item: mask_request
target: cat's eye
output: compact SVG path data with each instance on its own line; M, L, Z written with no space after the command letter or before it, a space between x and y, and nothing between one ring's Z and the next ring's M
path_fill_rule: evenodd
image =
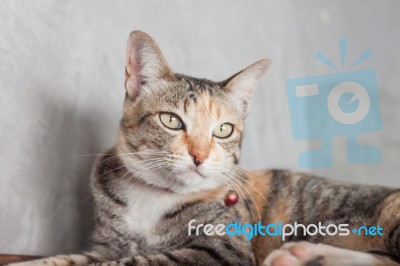
M176 130L183 129L183 123L179 117L173 114L169 113L162 113L159 115L160 119L160 120L164 126L170 129Z
M228 123L224 123L216 127L213 131L213 135L219 138L228 138L232 134L234 129L232 125Z

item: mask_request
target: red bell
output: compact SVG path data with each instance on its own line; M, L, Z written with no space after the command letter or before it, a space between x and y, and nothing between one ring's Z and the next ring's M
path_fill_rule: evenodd
M228 192L225 197L224 201L225 205L229 207L234 205L238 202L239 198L239 196L236 192L231 190L231 191Z

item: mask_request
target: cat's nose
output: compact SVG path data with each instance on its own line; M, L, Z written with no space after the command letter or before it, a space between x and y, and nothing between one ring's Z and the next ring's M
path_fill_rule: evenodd
M195 156L193 159L193 160L196 167L200 165L202 162L197 160Z
M203 163L207 158L208 157L208 153L207 152L197 151L191 151L189 152L193 159L193 161L196 167Z

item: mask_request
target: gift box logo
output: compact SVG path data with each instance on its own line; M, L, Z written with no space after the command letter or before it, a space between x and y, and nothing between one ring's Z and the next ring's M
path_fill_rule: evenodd
M347 40L341 39L339 43L341 56L342 70L338 72L330 74L288 79L287 88L293 138L297 140L308 140L319 139L321 143L321 148L304 151L298 158L300 168L327 168L332 167L332 138L336 136L347 136L347 163L375 163L381 160L380 150L372 146L357 143L357 136L362 133L378 131L382 129L382 124L379 104L378 89L375 71L373 69L357 70L351 70L371 56L372 52L368 49L349 67L345 67L347 44ZM319 51L316 55L316 59L337 70L340 69Z

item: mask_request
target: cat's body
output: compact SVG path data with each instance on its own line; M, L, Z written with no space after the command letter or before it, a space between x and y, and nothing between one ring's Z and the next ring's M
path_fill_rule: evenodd
M250 96L258 81L268 68L269 62L265 60L260 61L223 82L215 82L175 74L171 71L159 49L149 36L140 32L133 32L128 43L126 78L127 95L124 106L124 113L116 146L96 159L91 176L91 185L95 201L95 227L91 240L91 249L84 255L59 256L29 263L63 266L97 263L108 265L226 265L285 265L337 265L398 265L388 258L400 259L400 190L371 186L352 185L282 170L254 171L244 171L238 167L243 131L243 120L248 111ZM280 237L266 236L256 236L249 242L245 236L207 235L202 230L190 229L189 225L193 219L193 226L201 224L226 225L237 222L241 224L271 223L334 224L347 223L349 227L379 225L385 229L383 237L341 236L305 236L301 234L289 237L287 241L310 241L286 246ZM231 206L225 203L226 194L233 190L239 195L239 201ZM373 255L366 252L374 252L388 257Z
M188 248L189 246L214 250L217 255L224 256L234 252L230 250L224 250L224 244L229 244L232 250L240 250L240 256L245 266L254 261L251 247L251 242L230 240L226 236L224 242L219 238L211 237L206 239L196 236L188 237L188 222L194 218L199 223L221 223L225 224L236 221L250 221L249 214L243 209L243 205L238 204L232 208L226 207L223 202L226 189L222 186L210 191L186 194L177 194L170 191L155 188L143 183L137 183L131 186L126 184L124 188L111 188L114 179L118 185L118 179L123 175L124 170L106 173L123 164L119 157L113 157L115 150L111 150L109 155L100 157L98 162L105 160L100 172L94 171L92 178L92 185L96 202L102 206L97 206L95 233L92 238L93 251L92 255L96 257L100 254L105 262L137 255L159 254L168 252L170 257L174 257L181 262L192 263L199 262L200 257L193 253L180 257L172 253L177 250ZM204 263L214 263L202 251L197 252L205 259ZM119 189L119 198L112 198L111 192ZM104 172L107 177L104 182L100 177ZM225 259L233 263L238 257L234 255L233 260ZM238 248L234 248L236 241ZM237 208L241 209L238 213Z
M197 224L228 224L234 222L255 224L260 214L263 224L274 223L292 224L296 222L304 224L335 224L346 223L351 228L363 225L379 225L385 228L385 237L381 238L354 236L340 236L316 237L300 235L291 237L286 241L297 241L304 240L367 252L380 250L392 254L398 249L391 250L383 243L395 228L395 215L387 213L385 206L395 207L392 199L400 197L399 190L373 186L363 186L331 181L321 178L282 170L250 171L241 173L241 198L237 204L231 207L224 206L224 197L229 188L221 187L214 190L186 195L179 195L142 184L136 184L126 190L136 193L123 194L119 187L121 198L114 198L106 188L111 180L117 180L126 173L124 168L112 172L113 169L121 167L122 161L112 149L108 154L100 157L94 165L103 164L103 168L96 166L92 180L96 201L101 205L97 207L96 229L93 240L94 250L103 255L102 261L116 260L134 255L158 254L168 253L170 258L166 259L163 255L154 258L154 262L164 262L171 264L176 261L187 265L202 261L204 264L251 265L254 251L257 264L261 264L268 254L284 244L280 237L257 236L251 241L240 239L236 246L232 237L217 238L208 236L188 237L188 224L194 218ZM173 257L172 251L194 246L198 249L212 249L215 253L211 258L204 252ZM107 176L106 183L102 182L101 175ZM124 251L121 246L130 248ZM229 243L230 248L223 247Z

